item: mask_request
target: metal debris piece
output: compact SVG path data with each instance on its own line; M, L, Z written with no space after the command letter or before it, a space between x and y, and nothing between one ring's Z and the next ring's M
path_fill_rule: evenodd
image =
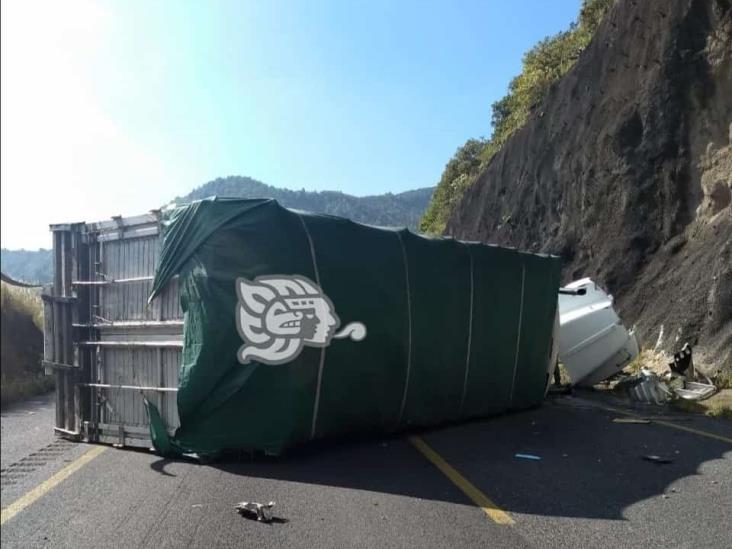
M665 383L652 371L643 368L639 374L618 384L618 388L622 387L626 389L631 399L642 402L657 404L662 404L672 399L674 396Z
M703 400L713 395L717 392L717 388L711 382L707 383L684 381L684 388L675 388L674 391L677 396L686 400Z
M698 374L694 366L692 355L692 347L686 342L680 351L674 354L673 361L669 365L671 379L677 378L682 383L677 386L672 386L672 390L677 396L686 400L690 400L694 401L703 400L711 396L717 392L717 388L706 376L702 376Z
M617 418L613 419L613 423L628 424L651 424L650 420L639 418Z
M656 455L643 455L642 459L658 464L668 464L673 463L673 459Z
M680 375L684 375L691 365L693 369L692 354L692 347L686 342L680 351L674 354L673 360L669 365L670 370L675 373Z
M275 505L275 501L271 501L265 504L254 502L247 502L243 501L236 505L236 510L242 515L255 520L268 523L271 522L273 517L272 513L272 509Z
M516 458L532 460L541 460L542 458L538 456L530 454L526 454L519 453L515 454Z

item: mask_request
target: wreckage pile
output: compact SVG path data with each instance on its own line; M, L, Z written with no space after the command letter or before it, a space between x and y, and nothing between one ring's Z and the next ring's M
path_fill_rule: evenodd
M674 355L674 359L669 365L669 369L664 375L659 375L649 369L643 368L638 374L622 377L615 387L616 391L625 392L631 399L636 401L657 404L662 404L675 399L680 399L696 401L708 398L716 393L717 389L709 378L698 373L694 367L691 347L687 342L680 351Z

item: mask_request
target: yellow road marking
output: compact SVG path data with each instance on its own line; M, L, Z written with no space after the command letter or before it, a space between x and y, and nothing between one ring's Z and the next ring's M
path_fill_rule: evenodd
M106 447L100 446L96 446L82 455L76 460L30 491L1 511L0 525L4 525L9 520L39 499L63 481L107 449Z
M444 474L472 501L485 512L485 514L495 522L504 525L513 525L515 522L508 513L499 508L496 504L449 464L420 437L415 436L411 436L408 440L418 451Z
M603 406L599 406L599 408L612 412L640 419L646 419L652 423L661 425L683 431L695 434L699 436L710 438L732 444L732 438L712 433L673 423L668 421L649 418L645 418L635 413L609 407Z
M732 444L732 438L727 437L720 435L715 434L685 426L676 424L662 420L658 420L652 419L651 421L657 424L662 425L683 431L689 432L697 435L721 441Z

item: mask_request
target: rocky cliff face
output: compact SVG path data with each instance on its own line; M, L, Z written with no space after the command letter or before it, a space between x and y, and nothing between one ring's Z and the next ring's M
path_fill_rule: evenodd
M611 291L625 324L636 324L645 347L672 351L687 341L697 345L696 363L732 370L732 2L728 0L619 0L606 16L594 38L571 71L554 84L541 104L535 105L529 122L506 143L466 194L448 222L447 233L458 237L562 255L565 281L589 275Z

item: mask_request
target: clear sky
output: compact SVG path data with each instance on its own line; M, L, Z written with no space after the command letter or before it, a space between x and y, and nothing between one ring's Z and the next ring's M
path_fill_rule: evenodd
M522 54L543 37L567 28L578 12L580 0L460 0L144 1L138 0L41 2L25 0L1 1L2 140L2 247L33 249L50 246L48 223L92 220L144 212L219 176L247 175L276 186L312 190L338 190L357 195L397 192L436 184L447 161L466 138L490 135L490 104L505 94L509 80L519 72Z

